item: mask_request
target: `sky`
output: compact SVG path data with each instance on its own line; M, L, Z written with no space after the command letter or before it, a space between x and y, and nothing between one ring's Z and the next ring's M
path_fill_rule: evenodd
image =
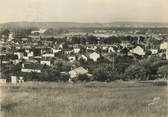
M167 4L168 6L168 0L0 0L0 23L7 22L25 21L46 22L51 22L49 21L56 22L101 22L130 22L134 21L135 22L168 22L168 16L167 12L168 10Z

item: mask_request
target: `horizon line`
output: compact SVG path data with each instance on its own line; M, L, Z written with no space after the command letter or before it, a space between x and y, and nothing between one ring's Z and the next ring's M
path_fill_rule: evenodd
M97 21L93 22L87 22L73 21L9 21L5 22L0 22L0 24L13 23L74 23L89 24L101 24L116 23L147 23L151 24L154 23L158 23L163 24L168 23L168 21L166 22L151 21L119 21L105 22L95 22Z

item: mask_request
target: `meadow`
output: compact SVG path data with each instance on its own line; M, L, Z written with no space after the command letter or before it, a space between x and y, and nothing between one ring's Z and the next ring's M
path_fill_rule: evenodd
M60 83L38 82L26 82L22 84L5 84L0 86L1 92L1 117L168 117L168 91L166 86L154 86L150 83L128 82L123 82L115 81L117 82L105 83L99 82L77 83Z

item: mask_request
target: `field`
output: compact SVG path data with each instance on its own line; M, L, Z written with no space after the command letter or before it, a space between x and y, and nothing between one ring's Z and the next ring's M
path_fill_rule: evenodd
M28 82L21 84L9 84L1 85L1 111L2 117L167 117L168 113L168 91L166 86L154 86L150 83L125 82L117 81L116 82L108 83L91 82L89 83L64 83L32 82Z

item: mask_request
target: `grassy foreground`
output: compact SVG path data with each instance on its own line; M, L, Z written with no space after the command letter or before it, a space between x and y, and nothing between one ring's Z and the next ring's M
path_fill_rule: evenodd
M25 82L27 83L14 85L10 84L6 84L1 86L1 111L2 117L168 117L168 97L167 93L168 93L167 87L154 86L149 83L122 82L104 83L95 82L85 83L77 83L73 84L69 83L64 83L32 82ZM156 101L152 99L159 97Z

